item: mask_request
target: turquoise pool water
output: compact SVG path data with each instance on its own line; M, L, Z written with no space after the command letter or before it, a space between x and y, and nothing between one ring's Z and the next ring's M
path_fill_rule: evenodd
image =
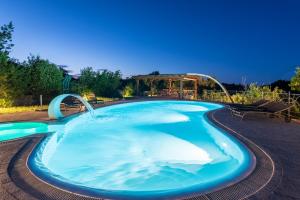
M44 123L34 122L20 122L16 123L10 123L0 124L0 141L2 141L14 139L38 133L44 133L48 132L48 125Z
M87 113L74 118L69 121L55 133L42 142L31 157L29 166L36 175L45 180L60 187L93 196L101 196L118 199L161 199L181 196L194 192L205 192L214 190L239 180L249 174L254 165L254 158L247 148L235 139L211 124L205 116L206 112L223 107L221 105L201 102L181 101L150 101L115 105L95 110L95 120Z

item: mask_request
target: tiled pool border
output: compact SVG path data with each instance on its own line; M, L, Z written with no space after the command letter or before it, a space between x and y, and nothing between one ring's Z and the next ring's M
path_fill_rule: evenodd
M244 199L254 194L269 183L274 173L275 167L272 158L262 149L254 143L228 127L224 125L215 118L214 115L218 110L208 112L207 116L215 125L239 139L243 143L256 155L257 161L256 167L252 173L244 179L239 182L217 191L204 194L192 193L182 198L183 199ZM27 140L27 141L17 154L12 157L7 172L13 183L19 188L24 191L33 191L32 196L39 194L38 196L42 195L44 199L65 199L70 197L80 199L104 199L102 198L92 197L76 193L76 191L71 192L49 184L41 180L34 175L27 166L27 160L34 147L46 136L39 134L20 139L21 140ZM19 140L0 142L0 149L3 143L12 143L20 141ZM35 187L40 186L42 187Z

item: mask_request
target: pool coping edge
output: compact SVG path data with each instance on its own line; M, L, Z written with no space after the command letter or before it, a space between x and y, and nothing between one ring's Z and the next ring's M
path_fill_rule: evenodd
M234 199L242 199L247 198L253 195L263 189L271 180L274 174L275 170L275 166L273 161L269 154L253 142L232 129L223 124L214 117L215 113L226 108L225 107L220 109L219 109L208 112L207 111L207 116L211 122L215 124L215 125L223 130L227 133L233 135L236 139L242 143L244 143L248 147L247 143L249 143L253 145L258 149L263 152L266 157L268 157L269 162L271 162L272 168L272 172L269 177L267 182L262 185L256 190L255 191L243 196L242 198L231 198ZM38 178L31 171L27 165L28 162L27 162L30 155L33 150L42 140L42 138L44 138L47 136L44 134L36 134L34 135L28 136L23 138L17 139L14 141L9 140L7 141L0 142L0 146L3 143L14 143L14 142L27 139L35 142L35 144L29 148L31 148L31 149L29 153L28 152L24 154L24 152L21 154L23 162L24 156L26 157L26 168L32 173L30 174L36 177L34 178ZM223 191L231 187L240 183L240 181L238 182L233 184L220 190L200 195L198 194L190 195L186 197L181 198L184 199L195 199L195 198L199 199L203 198L204 199L217 199L212 196L219 196L216 194L221 192L219 191ZM82 197L85 199L104 199L100 197L93 197L80 194L67 190L62 190L62 188L57 187L42 180L42 181L50 187L53 187L60 191L57 192L66 192L73 195ZM246 179L253 174L251 173L250 173L245 179ZM251 148L252 152L257 156L255 152L254 153ZM15 169L13 165L13 169L16 170L16 167ZM126 102L120 102L123 103L128 103ZM13 181L18 181L17 179ZM133 101L128 101L131 102L135 102ZM242 138L242 142L241 140L240 138Z

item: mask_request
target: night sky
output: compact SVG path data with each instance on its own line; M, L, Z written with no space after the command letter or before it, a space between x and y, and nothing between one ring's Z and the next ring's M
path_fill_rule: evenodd
M131 1L122 0L118 1L68 0L1 0L0 5L0 25L13 21L15 28L13 40L15 46L10 56L22 61L28 57L30 53L41 56L57 64L68 65L74 74L79 72L81 68L91 66L95 69L121 70L124 76L149 73L157 69L162 73L183 73L187 72L204 73L215 76L224 82L233 82L240 83L243 77L248 82L269 83L278 79L289 79L293 73L296 65L300 65L300 0L269 1L243 0L232 1L228 0L218 1L205 0L191 1L186 0L178 1L173 0Z

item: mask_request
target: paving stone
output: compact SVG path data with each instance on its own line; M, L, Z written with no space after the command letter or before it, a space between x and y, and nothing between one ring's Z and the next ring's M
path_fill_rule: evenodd
M252 174L238 183L227 187L218 191L204 195L194 193L182 199L199 200L206 200L211 199L220 200L226 199L230 200L239 199L246 195L253 194L247 199L300 199L300 170L298 170L300 166L300 147L299 143L300 139L300 125L295 123L286 123L280 119L250 118L242 121L231 116L228 110L224 109L208 114L209 118L213 120L212 116L224 125L229 127L241 135L238 135L233 132L228 131L228 134L232 134L244 143L255 153L257 160L257 165ZM0 200L21 199L31 200L36 199L55 199L59 200L64 199L76 199L80 200L95 199L103 199L81 196L60 190L42 182L32 175L25 166L27 156L31 150L44 136L40 135L35 137L27 138L17 141L2 143L0 141L0 158L4 160L0 166ZM271 156L275 164L274 176L270 179L273 167L270 158L266 156L265 152ZM270 182L258 192L257 189L270 180ZM12 167L7 170L7 165L12 162ZM16 157L16 154L23 146L22 151ZM243 137L250 139L254 144L253 144ZM265 151L259 149L255 144L259 146ZM13 161L10 160L14 157ZM5 192L6 190L10 193Z

